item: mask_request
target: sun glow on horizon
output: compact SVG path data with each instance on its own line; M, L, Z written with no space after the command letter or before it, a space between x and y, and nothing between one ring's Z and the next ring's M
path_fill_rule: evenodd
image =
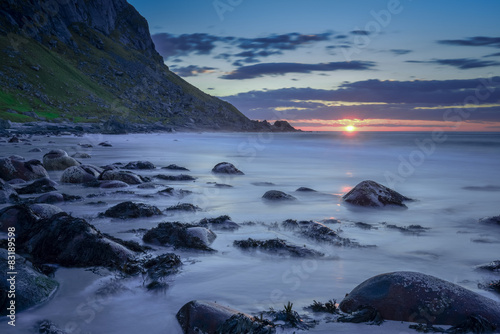
M344 127L345 131L349 132L353 132L356 131L356 127L352 125L349 125L345 127L345 129Z

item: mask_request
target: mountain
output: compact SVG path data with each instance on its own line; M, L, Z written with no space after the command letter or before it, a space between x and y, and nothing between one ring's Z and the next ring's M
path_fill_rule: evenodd
M290 127L280 123L275 126L268 123L250 120L229 103L204 93L169 70L155 48L149 32L148 23L133 7L124 0L0 0L0 118L16 122L23 122L36 120L105 123L120 129L131 123L154 124L171 128L246 131L289 131Z

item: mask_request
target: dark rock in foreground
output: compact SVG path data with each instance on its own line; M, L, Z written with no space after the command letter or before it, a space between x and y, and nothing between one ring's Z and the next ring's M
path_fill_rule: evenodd
M216 236L213 232L205 228L187 225L177 222L166 222L158 224L158 226L146 232L146 233L143 237L143 241L149 243L170 246L177 248L186 248L197 249L207 251L215 251L209 246Z
M244 173L238 169L232 164L227 162L223 162L219 163L213 167L212 172L216 174L225 174L240 175L244 175Z
M226 334L247 333L261 333L259 332L251 332L240 329L236 331L228 331L220 332L225 322L229 320L231 317L240 315L252 322L252 318L249 316L235 310L210 301L190 301L181 308L176 315L176 317L182 329L184 334L195 334L199 333L216 334L222 333Z
M261 197L263 198L270 201L292 201L297 199L293 196L277 190L269 190Z
M46 170L64 170L72 166L77 166L81 164L73 158L68 156L67 152L59 149L55 149L57 150L52 150L43 156L43 165Z
M123 167L123 169L140 170L149 170L154 169L156 168L154 164L148 161L134 161L129 163Z
M103 215L107 217L124 219L131 218L150 217L154 215L162 215L161 211L156 207L154 206L141 203L136 203L129 201L118 204L112 207L105 211Z
M401 194L374 181L369 180L367 181L363 181L356 185L353 189L343 196L344 201L354 205L369 207L382 207L388 205L393 205L405 207L404 201L410 201L411 199L402 195Z
M0 178L6 181L9 181L15 179L21 179L27 181L35 180L41 178L45 177L49 177L48 173L39 160L33 160L25 161L24 158L17 156L10 156L12 157L0 159Z
M214 218L206 218L202 219L199 223L199 225L214 230L227 230L232 231L236 230L240 228L240 225L232 221L230 217L226 215L225 215Z
M93 226L88 223L83 219L72 217L63 212L55 215L47 219L41 219L36 221L29 226L25 226L23 231L19 233L17 241L19 249L30 254L36 263L51 263L58 264L69 267L78 267L101 266L113 268L117 268L121 266L129 260L133 258L134 253L125 247L107 238Z
M15 272L17 273L15 276L15 311L19 312L44 302L48 300L53 293L58 288L58 283L54 280L38 272L21 256L15 255ZM11 277L7 273L13 271L8 268L8 250L0 248L0 271L4 278L0 280L0 315L3 316L9 314L7 309L10 305L10 299L7 293L10 289L10 281L7 280Z
M380 313L383 319L390 320L441 325L450 325L455 326L463 324L470 317L481 317L495 327L500 328L500 303L459 286L432 276L416 272L394 272L375 276L365 281L352 290L340 304L340 308L343 312L350 313L369 307L373 308Z
M263 240L257 240L250 238L246 240L237 240L233 242L233 246L246 250L259 250L271 254L280 256L303 257L320 257L325 255L320 252L307 248L304 246L302 247L290 244L284 240L276 238L277 239Z
M479 223L486 224L490 224L499 225L500 227L500 216L494 216L490 217L485 217L480 219L479 222Z

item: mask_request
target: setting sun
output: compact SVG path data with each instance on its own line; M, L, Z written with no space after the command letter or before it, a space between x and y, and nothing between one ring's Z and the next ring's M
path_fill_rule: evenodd
M356 129L353 125L349 125L345 127L345 131L350 132L352 132L356 130Z

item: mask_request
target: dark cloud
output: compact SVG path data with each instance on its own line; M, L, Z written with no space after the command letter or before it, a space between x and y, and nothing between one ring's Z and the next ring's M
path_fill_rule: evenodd
M233 37L222 37L201 33L177 35L173 35L168 33L160 33L151 35L157 51L166 59L173 56L187 55L192 53L197 54L209 54L215 47L217 42L223 41L224 42L229 42L233 40Z
M452 66L461 69L484 68L482 67L496 66L500 65L500 62L494 61L484 60L469 58L458 58L454 59L434 59L427 61L422 61L410 60L406 62L413 63L423 63L443 65Z
M392 50L388 50L392 53L396 55L404 55L412 52L412 50L404 49L390 49Z
M349 34L356 35L362 35L366 36L370 35L370 32L365 30L354 30L349 32L351 33Z
M368 80L342 84L338 89L328 90L309 88L287 88L263 91L252 91L235 95L222 97L253 118L266 119L275 119L276 115L291 119L339 119L348 118L371 119L442 120L444 114L452 112L453 108L442 106L450 106L474 103L497 103L500 99L500 77L457 80L405 81L390 81ZM485 107L471 111L470 120L500 121L500 107L495 106ZM329 106L323 103L307 101L339 101L360 103L355 105L343 105ZM279 107L286 107L285 116L275 110ZM486 96L479 101L476 96Z
M500 57L500 52L496 53L495 53L484 56L485 57Z
M349 62L335 62L314 64L296 63L265 63L247 66L243 66L230 73L220 77L223 79L235 80L250 79L270 75L283 75L289 73L309 73L315 71L326 71L349 70L367 70L371 69L375 66L375 62L365 61L353 61Z
M185 77L196 76L200 74L214 72L212 71L216 69L212 67L201 67L193 65L189 65L191 66L181 67L173 67L173 71L178 75L182 77Z
M294 50L301 46L312 43L330 40L332 34L327 32L328 33L316 34L306 34L292 33L277 35L271 35L266 37L249 39L247 38L239 38L237 44L240 49L265 50Z
M449 45L466 46L488 46L493 47L500 48L500 37L493 37L478 36L474 37L471 37L463 39L449 40L440 40L436 42L443 44Z

